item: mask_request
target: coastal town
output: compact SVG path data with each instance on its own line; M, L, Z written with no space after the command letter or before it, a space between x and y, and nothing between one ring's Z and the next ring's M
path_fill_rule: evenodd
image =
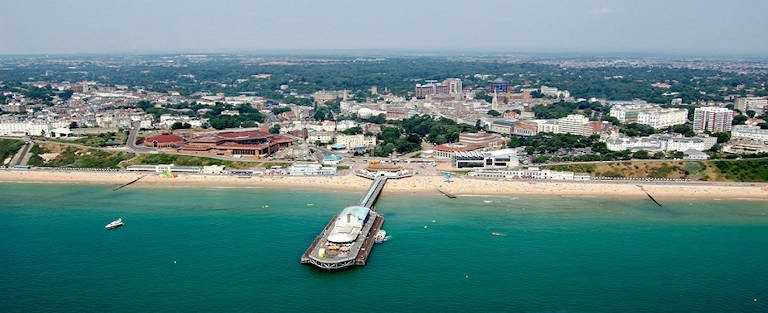
M325 311L351 313L498 312L768 312L768 68L768 0L711 1L555 0L539 1L355 1L167 0L159 1L2 1L0 16L0 313L95 312L294 312Z
M718 100L686 102L669 81L654 82L648 87L663 91L669 103L655 103L639 99L609 100L590 95L573 95L571 91L548 85L514 84L497 75L478 73L470 76L428 80L413 84L410 91L392 92L385 86L370 85L366 90L317 90L307 93L289 83L278 85L272 96L249 93L152 91L144 86L114 85L96 81L54 81L0 82L1 96L0 135L16 145L4 153L3 167L16 171L62 170L97 170L144 171L172 175L197 174L243 176L352 176L376 163L426 176L438 176L448 183L455 177L465 178L574 181L596 180L741 181L725 173L709 178L711 164L702 167L698 176L689 166L710 159L758 158L768 156L768 127L765 120L768 99L763 90L738 86ZM614 162L640 162L654 165L641 174L617 170ZM258 73L236 79L236 83L264 83L274 79L271 73ZM689 164L683 171L678 164Z

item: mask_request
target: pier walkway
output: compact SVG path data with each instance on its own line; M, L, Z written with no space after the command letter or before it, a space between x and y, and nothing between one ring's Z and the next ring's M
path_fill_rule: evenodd
M380 195L387 181L387 177L382 176L374 178L374 181L369 188L367 192L361 200L359 205L372 210L373 205Z

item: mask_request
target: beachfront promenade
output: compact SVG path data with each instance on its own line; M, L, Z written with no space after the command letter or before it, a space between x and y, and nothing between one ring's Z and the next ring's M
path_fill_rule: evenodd
M642 184L657 198L665 200L686 198L723 199L754 199L763 201L768 200L768 184L761 182L668 181L659 179L644 179L565 181L525 179L511 179L503 180L462 176L456 176L451 182L447 182L444 177L435 175L415 175L406 179L395 179L389 178L385 188L388 192L438 194L438 188L458 196L475 195L500 196L521 196L526 195L576 197L647 198L635 185ZM362 193L367 191L373 178L355 173L350 173L333 176L312 176L256 175L244 177L225 173L217 174L181 173L172 176L152 174L146 176L139 182L131 186L145 187L247 187L345 191ZM35 183L63 183L104 184L114 187L124 184L147 174L116 169L34 168L27 169L0 169L0 182Z

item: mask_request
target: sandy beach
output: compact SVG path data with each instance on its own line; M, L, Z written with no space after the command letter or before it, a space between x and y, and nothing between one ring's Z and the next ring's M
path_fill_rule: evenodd
M459 196L483 195L498 196L516 196L525 195L579 197L646 197L645 193L636 185L642 185L644 189L658 199L672 200L680 198L721 199L768 201L768 183L709 183L693 182L689 183L595 182L517 181L498 181L459 177L450 183L444 182L441 176L418 176L397 180L390 180L385 189L390 192L413 193L438 193L438 189ZM299 177L271 176L243 178L231 176L207 175L181 175L171 178L167 178L154 174L122 172L40 171L20 171L2 170L0 174L0 182L47 183L75 183L108 184L116 187L144 176L141 180L129 187L154 186L179 187L233 187L294 188L316 190L363 191L369 186L370 180L351 175L324 177Z

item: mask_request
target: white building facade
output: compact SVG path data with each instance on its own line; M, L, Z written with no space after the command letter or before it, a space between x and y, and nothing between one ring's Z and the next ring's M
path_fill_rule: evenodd
M350 135L338 134L336 137L336 144L340 144L345 146L346 148L365 147L374 147L377 141L375 136L365 136L362 134L354 135Z
M16 136L20 137L27 136L45 136L50 137L55 136L56 133L62 133L64 128L68 129L68 123L64 122L47 123L41 122L4 122L0 124L0 136ZM58 132L53 131L58 129Z
M609 139L605 141L608 149L612 151L619 151L628 150L637 151L642 150L654 152L661 151L677 151L684 152L690 150L704 151L712 148L717 143L717 138L705 136L693 137L689 137L666 135L652 135L645 137L621 137Z
M662 108L658 105L645 103L642 104L614 105L611 109L609 115L616 118L619 122L628 124L631 123L636 123L650 126L657 129L665 128L687 123L688 110L679 108Z
M732 127L731 134L731 139L745 139L755 141L759 141L768 144L768 129L762 129L756 126L741 125L737 125Z
M707 131L714 133L719 132L727 132L732 130L732 123L734 115L734 111L726 108L716 107L699 107L694 110L693 127L694 131L699 133Z

